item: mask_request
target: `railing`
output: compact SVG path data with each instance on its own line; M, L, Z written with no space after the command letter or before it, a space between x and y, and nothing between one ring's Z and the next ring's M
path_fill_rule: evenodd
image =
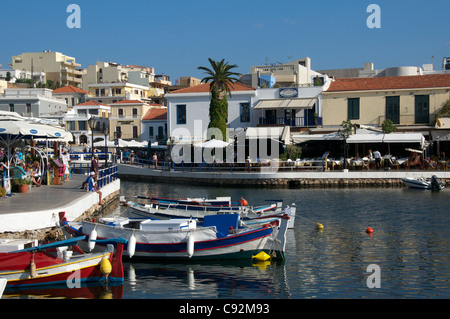
M118 167L117 165L113 165L108 167L100 169L99 169L97 181L97 186L100 188L109 184L118 179Z

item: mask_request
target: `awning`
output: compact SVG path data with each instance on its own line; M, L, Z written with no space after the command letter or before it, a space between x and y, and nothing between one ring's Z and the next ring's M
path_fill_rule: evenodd
M450 127L450 118L437 118L435 128L440 129L449 129Z
M298 134L292 135L292 141L295 143L301 143L309 141L327 141L334 140L332 141L342 140L342 138L335 132L333 133L325 134Z
M254 109L271 109L290 108L311 109L315 104L317 102L317 98L299 98L295 99L280 99L260 100Z
M346 142L355 144L358 143L419 143L423 147L425 139L422 133L392 133L388 134L380 133L362 133L360 134L353 134L349 136ZM292 136L293 143L300 143L308 141L315 141L338 140L343 140L336 132L328 134L315 134L309 135L297 134Z

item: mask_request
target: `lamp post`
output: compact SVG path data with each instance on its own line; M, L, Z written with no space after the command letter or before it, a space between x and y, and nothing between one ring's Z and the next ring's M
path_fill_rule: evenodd
M109 135L109 131L108 127L105 127L104 132L103 131L105 138L105 168L109 167L108 166L108 162L107 151L108 150L107 145L107 136Z
M91 155L93 160L94 152L94 130L96 126L97 122L98 121L94 118L96 117L91 116L88 120L88 124L91 130Z

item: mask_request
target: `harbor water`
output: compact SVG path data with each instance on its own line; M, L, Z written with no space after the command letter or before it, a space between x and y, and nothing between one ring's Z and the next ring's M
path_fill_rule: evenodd
M205 197L230 196L236 200L242 196L251 204L267 203L274 199L283 199L284 205L297 204L295 228L289 231L285 262L257 263L251 261L178 264L154 263L126 263L127 270L123 298L278 298L285 299L308 298L450 298L450 233L446 229L450 224L450 189L438 192L400 188L324 189L296 189L226 188L122 181L121 194L132 200L135 195L149 195L169 197ZM320 232L316 228L318 222L325 227ZM372 234L365 233L368 226L374 230Z
M137 201L133 196L188 197L204 197L231 196L234 200L243 196L252 206L282 199L285 205L297 204L297 211L294 229L289 229L285 260L277 262L257 262L253 260L177 263L125 262L125 283L113 297L114 289L108 291L110 297L126 299L284 299L334 299L339 298L362 299L442 299L450 297L450 233L447 228L450 224L450 188L440 192L402 188L337 188L285 189L215 187L166 183L136 182L121 180L121 194L128 200ZM125 208L118 206L112 215L120 214ZM324 226L322 230L315 229L318 222ZM373 233L365 233L368 227L373 228ZM49 291L44 298L52 298ZM102 298L97 294L92 298Z

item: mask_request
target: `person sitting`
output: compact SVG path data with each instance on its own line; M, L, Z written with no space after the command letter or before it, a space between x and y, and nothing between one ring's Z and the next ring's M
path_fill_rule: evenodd
M33 162L30 173L30 175L32 183L38 187L41 186L41 172L39 162L35 161L36 162Z
M96 192L98 195L99 193L99 205L103 205L102 198L102 193L98 188L96 184L94 179L96 175L95 172L90 172L90 174L86 180L82 185L82 188L85 188L87 192Z

